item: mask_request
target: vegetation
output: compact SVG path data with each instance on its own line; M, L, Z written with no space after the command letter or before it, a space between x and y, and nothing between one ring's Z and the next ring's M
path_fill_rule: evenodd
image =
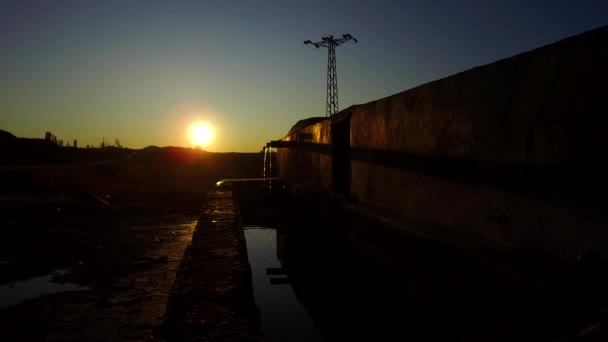
M72 145L70 145L69 141L64 143L63 139L58 139L56 135L49 131L48 130L45 134L44 140L49 142L60 147L69 147L78 148L77 139L74 139ZM114 139L114 145L113 145L106 141L105 137L102 137L102 141L98 144L98 148L108 148L110 147L123 148L118 138ZM88 149L96 148L92 145L87 144L86 147Z

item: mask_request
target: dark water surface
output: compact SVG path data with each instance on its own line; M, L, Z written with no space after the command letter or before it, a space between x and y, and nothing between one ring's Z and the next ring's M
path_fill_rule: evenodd
M409 300L411 294L403 288L386 277L383 271L354 245L341 227L345 223L321 213L328 207L321 203L315 208L307 208L294 201L278 196L274 186L272 194L261 191L257 183L245 181L233 181L234 192L240 208L251 268L256 304L260 309L263 331L268 341L347 341L422 340L450 339L448 329Z
M245 229L256 300L261 312L264 331L270 341L312 340L300 331L316 336L314 326L324 341L445 341L555 341L574 336L590 321L590 311L574 304L559 294L545 289L488 262L482 256L390 227L381 221L370 219L366 214L344 210L341 201L313 193L298 193L297 189L288 197L273 187L272 193L260 191L260 186L252 182L233 182Z
M248 256L251 267L255 301L261 312L263 330L267 341L323 341L314 323L297 298L289 282L289 278L281 262L281 255L277 252L282 250L277 246L285 241L279 240L276 229L259 226L245 226L244 231L247 244Z
M264 334L268 341L307 341L384 340L392 337L405 338L418 341L449 337L445 327L409 303L405 291L385 280L381 272L340 242L328 231L319 231L312 226L309 231L302 231L287 225L276 229L260 226L245 226L244 230L252 273L255 301L260 310Z
M62 275L68 272L67 270L57 270L45 276L36 277L26 280L0 286L0 308L11 306L28 299L36 298L42 295L71 291L83 291L91 289L86 286L82 286L71 283L60 283L54 282L54 278Z

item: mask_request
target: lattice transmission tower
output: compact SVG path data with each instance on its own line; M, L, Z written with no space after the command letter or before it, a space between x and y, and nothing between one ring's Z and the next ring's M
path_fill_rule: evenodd
M326 37L322 37L322 40L318 42L313 42L309 40L304 41L304 44L310 44L314 46L318 49L320 47L326 47L328 50L327 83L326 110L326 116L328 117L335 114L339 111L338 98L337 73L336 66L336 55L335 48L351 40L355 42L358 42L356 38L349 34L345 34L340 38L336 38L332 35Z

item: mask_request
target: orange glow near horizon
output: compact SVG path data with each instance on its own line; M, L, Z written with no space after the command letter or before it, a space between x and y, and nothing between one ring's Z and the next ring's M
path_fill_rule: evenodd
M209 124L200 122L195 122L190 125L188 132L188 136L191 143L195 146L200 146L202 147L208 145L212 141L213 137L213 128Z

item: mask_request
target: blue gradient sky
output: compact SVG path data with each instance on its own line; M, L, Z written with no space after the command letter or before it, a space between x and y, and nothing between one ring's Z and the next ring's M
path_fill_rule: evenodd
M78 139L79 145L98 144L104 136L108 141L117 138L126 146L136 148L152 145L190 146L186 132L191 121L207 121L216 128L216 139L206 149L213 151L259 151L265 142L282 137L298 119L325 114L326 50L318 50L301 44L306 39L318 40L322 35L350 33L359 39L359 44L344 44L337 51L340 108L381 98L451 74L535 48L608 23L608 0L500 1L313 1L299 2L283 0L115 1L0 1L0 128L22 137L42 137L47 130L66 140Z

